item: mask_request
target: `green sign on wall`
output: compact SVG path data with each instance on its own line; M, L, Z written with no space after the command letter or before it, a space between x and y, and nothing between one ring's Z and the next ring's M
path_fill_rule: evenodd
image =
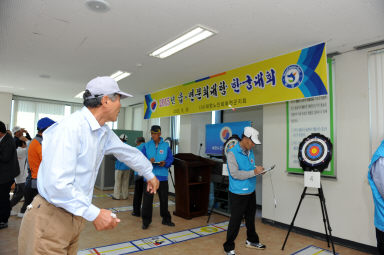
M333 83L332 60L328 58L327 62L328 66L328 73L329 95L299 100L290 101L286 103L287 123L287 173L303 173L298 160L298 150L300 142L305 138L312 133L320 133L329 138L334 145L333 114ZM327 176L336 177L334 162L335 154L333 150L333 156L328 168L322 172L322 176Z
M126 130L116 129L117 130L112 130L114 131L116 135L120 137L121 134L125 134L126 135L127 143L128 144L135 147L136 146L135 142L137 137L139 137L143 136L143 132L141 131Z

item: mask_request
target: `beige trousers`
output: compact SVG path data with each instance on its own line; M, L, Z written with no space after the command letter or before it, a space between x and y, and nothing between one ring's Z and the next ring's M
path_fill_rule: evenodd
M128 199L129 193L128 194L129 183L129 179L131 171L132 170L117 170L116 168L115 173L115 177L114 192L113 196L117 199Z
M62 254L75 255L77 254L79 236L84 226L85 221L82 217L74 215L61 208L59 208L49 203L39 195L37 195L32 202L32 208L26 210L20 227L18 241L18 254L21 255L41 255L45 254L50 255Z

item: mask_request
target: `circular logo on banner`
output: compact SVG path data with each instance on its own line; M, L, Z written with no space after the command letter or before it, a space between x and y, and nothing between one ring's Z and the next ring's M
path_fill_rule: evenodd
M157 106L157 104L156 100L153 100L150 105L152 112L154 112Z
M220 132L220 139L223 143L226 142L227 139L232 136L232 130L228 127L226 126L222 128Z
M300 66L295 64L296 65L291 65L287 67L284 71L282 78L283 85L288 88L295 88L299 86L303 80L304 76L304 73L301 67Z

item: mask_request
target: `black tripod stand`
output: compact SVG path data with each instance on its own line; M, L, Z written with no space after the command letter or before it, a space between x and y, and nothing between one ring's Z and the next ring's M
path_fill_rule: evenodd
M336 254L332 237L331 230L332 230L330 226L329 219L325 203L325 200L322 187L321 184L319 189L318 187L318 193L316 194L310 193L306 193L307 187L304 187L304 189L301 195L301 198L291 223L282 248L283 251L289 235L292 229L298 212L302 202L306 194L307 195L318 196L320 200L320 202L322 213L325 231L326 238L328 246L329 247L330 247L329 242L331 242L332 246L333 254L337 255ZM329 230L329 235L328 233Z

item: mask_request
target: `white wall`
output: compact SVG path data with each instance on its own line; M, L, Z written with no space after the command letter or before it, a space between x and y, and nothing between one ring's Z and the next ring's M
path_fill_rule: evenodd
M337 172L337 179L322 179L322 183L326 200L326 204L332 229L332 235L341 238L365 244L375 246L376 242L373 220L373 205L371 193L367 180L367 168L370 160L369 155L369 112L367 56L367 51L354 51L340 55L335 58L335 82L334 89L335 103L334 107L335 119L335 168ZM264 106L263 119L263 165L269 165L276 163L277 168L272 175L278 203L276 210L274 208L269 178L263 181L263 217L290 225L303 188L303 177L286 174L286 109L285 103ZM314 231L324 233L319 198L309 196L304 199L296 220L295 226Z
M178 153L192 153L198 156L200 150L200 156L206 157L205 150L205 124L211 124L212 115L210 111L205 113L202 113L186 115L180 115L180 131L179 148ZM173 186L169 177L169 191L174 193ZM173 165L171 171L173 174ZM200 149L200 144L202 145Z
M0 92L0 121L1 121L5 124L8 129L10 128L11 116L12 95L13 94Z
M211 112L206 112L204 113L185 115L180 116L180 134L179 149L179 153L192 153L198 155L200 150L200 156L206 157L205 150L205 124L211 124L212 115ZM202 144L201 150L200 148L200 144Z

